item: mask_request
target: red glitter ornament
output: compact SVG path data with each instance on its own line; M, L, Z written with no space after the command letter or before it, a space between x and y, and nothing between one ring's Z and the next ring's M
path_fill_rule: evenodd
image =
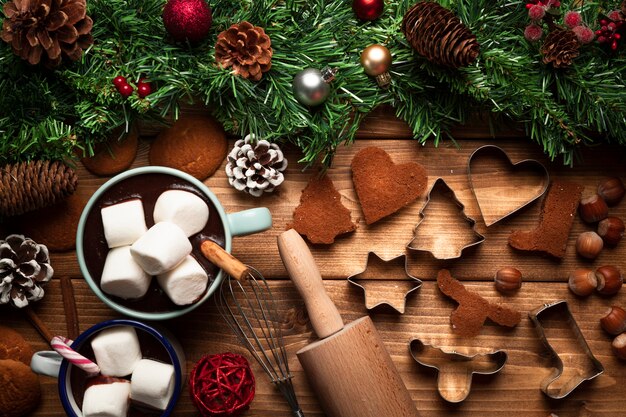
M575 11L569 11L565 14L564 19L564 23L570 28L574 28L582 24L582 19L581 14Z
M201 358L190 373L189 384L192 401L204 417L220 417L235 416L248 409L255 393L255 379L249 364L243 356L229 352L224 354L208 355Z
M543 34L543 30L540 26L533 24L527 26L524 32L524 35L526 39L533 42L538 40L540 40Z
M177 41L183 41L198 42L205 38L209 32L212 22L212 15L211 8L205 0L168 0L164 8L162 18L167 32Z
M355 13L359 19L363 20L370 21L374 20L378 18L382 15L384 7L384 0L353 0L352 6Z
M529 8L529 16L531 20L538 20L542 19L545 15L545 7L540 5L533 5L533 6Z

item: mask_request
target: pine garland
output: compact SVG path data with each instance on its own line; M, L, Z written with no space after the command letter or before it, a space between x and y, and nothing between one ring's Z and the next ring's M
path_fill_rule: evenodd
M382 17L374 22L362 22L356 19L349 0L212 0L213 24L209 37L198 46L171 43L161 21L164 0L89 0L87 13L94 21L93 35L95 42L77 63L67 64L53 71L31 66L19 59L4 42L0 42L0 164L35 159L72 159L77 149L91 155L95 144L107 138L119 126L129 127L137 118L158 120L170 112L178 114L180 104L196 101L206 104L231 133L243 136L252 133L269 140L295 143L303 152L303 162L330 162L337 147L351 142L364 115L383 103L393 105L398 116L408 122L416 139L423 142L448 137L452 126L465 122L471 110L505 116L526 126L529 137L540 144L551 159L562 157L565 164L572 164L577 147L603 141L626 145L626 45L613 55L596 42L581 47L581 54L568 69L556 70L541 63L540 46L526 41L523 34L528 18L524 0L440 0L441 5L451 8L477 37L482 50L475 63L457 70L440 68L414 53L400 30L402 18L416 0L401 0L387 3ZM273 43L272 69L256 84L215 66L214 49L217 34L233 23L245 20L265 28ZM321 68L328 65L339 69L328 101L312 110L297 103L290 86L296 72L308 67ZM358 65L360 52L372 43L384 43L393 54L392 85L385 91ZM125 100L116 90L111 81L120 74L132 83L145 76L157 89L146 100L133 95ZM613 2L584 2L583 18L595 30L598 16L619 6ZM576 9L577 0L562 1L562 10Z

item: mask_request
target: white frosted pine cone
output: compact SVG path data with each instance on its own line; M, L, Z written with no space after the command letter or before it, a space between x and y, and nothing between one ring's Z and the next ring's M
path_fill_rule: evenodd
M288 163L281 150L277 144L262 140L255 141L255 135L248 135L243 139L236 141L233 148L227 157L226 172L230 185L240 191L259 197L265 192L271 192L284 181L283 171L287 168Z

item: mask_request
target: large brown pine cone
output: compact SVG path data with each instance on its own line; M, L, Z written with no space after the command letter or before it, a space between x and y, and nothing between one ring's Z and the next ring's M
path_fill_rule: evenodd
M571 65L573 61L579 54L580 44L574 32L569 30L561 29L555 29L548 34L541 49L541 53L543 54L543 62L546 64L551 64L556 68L563 68Z
M78 179L76 173L70 168L58 161L32 161L6 166L0 169L0 218L7 216L13 216L57 203L75 191Z
M215 57L218 64L225 68L232 67L234 73L239 75L245 78L249 78L255 81L259 81L264 73L270 70L273 51L271 47L271 40L261 27L254 26L250 23L245 21L238 24L234 24L228 29L222 32L218 35L217 42L215 49Z
M73 61L80 59L83 50L93 43L93 39L90 33L93 25L92 19L86 15L86 0L13 0L4 4L3 9L5 15L0 36L4 41L10 44L15 54L34 65L42 62L49 67L60 65L63 55Z
M456 68L470 65L478 56L480 48L475 36L460 20L453 12L434 2L425 1L417 3L405 13L402 24L402 30L406 38L414 49L430 61L439 65Z

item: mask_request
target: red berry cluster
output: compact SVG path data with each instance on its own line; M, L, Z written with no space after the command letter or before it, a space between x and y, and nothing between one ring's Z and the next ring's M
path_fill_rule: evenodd
M128 83L126 78L122 76L118 76L113 79L113 83L119 92L124 98L128 98L132 94L134 90L132 86ZM145 78L140 78L137 84L137 94L140 98L144 98L149 95L152 91L151 84L146 82L145 83Z
M526 28L524 32L525 38L530 41L538 41L543 35L542 20L548 20L553 23L553 17L562 13L557 9L562 4L557 0L531 0L526 6L531 23ZM589 27L585 25L579 12L575 11L567 11L564 16L563 21L564 25L571 30L577 37L580 43L585 44L590 43L594 38L594 33ZM546 18L546 13L550 14Z
M607 15L607 18L600 20L601 29L596 30L596 32L598 43L602 44L606 44L610 46L611 50L616 51L621 38L621 33L624 23L624 17L619 10L614 10Z

